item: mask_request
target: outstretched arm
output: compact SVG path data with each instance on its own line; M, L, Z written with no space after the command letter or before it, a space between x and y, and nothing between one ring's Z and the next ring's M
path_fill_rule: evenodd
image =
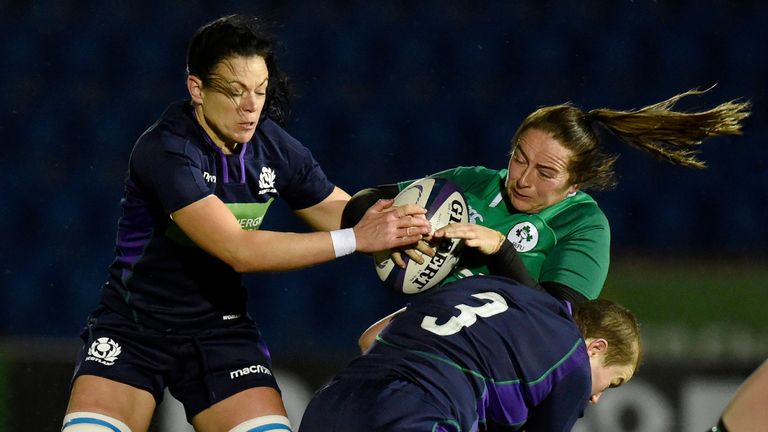
M337 256L330 232L295 233L260 230L251 231L243 230L235 217L218 197L211 195L184 207L172 214L173 221L201 248L225 262L238 272L283 271L301 268L332 260ZM423 208L413 205L393 207L391 200L378 202L370 208L353 228L352 237L346 237L354 247L351 251L374 252L403 246L417 241L430 232L429 223L421 216L426 212Z

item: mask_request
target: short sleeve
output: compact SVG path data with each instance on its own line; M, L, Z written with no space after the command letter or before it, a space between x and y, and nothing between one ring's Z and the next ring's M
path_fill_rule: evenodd
M293 210L298 210L307 208L319 203L331 194L335 186L327 177L325 173L311 153L306 147L298 148L293 162L294 166L294 176L289 188L281 190L282 196Z
M158 200L164 212L170 214L213 193L204 178L202 167L202 160L203 156L200 151L183 138L164 133L143 136L135 146L131 156L129 173L144 190L144 192L152 195Z
M558 236L557 242L545 259L540 273L539 282L556 282L567 286L577 291L589 299L596 299L601 292L607 276L610 259L610 231L607 219L598 207L590 205L584 205L580 210L569 215L567 220L562 220L565 215L558 220L554 220L549 223L557 230L565 231L557 226L567 226L571 228L562 236Z
M269 119L265 119L258 129L252 141L255 145L259 162L277 170L276 175L278 179L275 183L281 197L292 210L300 210L316 205L329 196L336 186L330 181L309 149L289 134L281 127Z

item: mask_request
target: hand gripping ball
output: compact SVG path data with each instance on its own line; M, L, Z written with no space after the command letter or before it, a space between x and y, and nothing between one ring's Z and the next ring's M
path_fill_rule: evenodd
M459 260L463 244L460 239L442 239L439 244L431 245L437 250L434 257L424 256L424 264L419 264L402 253L406 265L404 269L396 265L390 257L390 251L385 251L374 254L375 266L378 277L388 288L407 294L416 294L432 288L445 278L453 269ZM468 209L464 196L455 184L445 179L437 178L424 178L413 183L401 191L395 198L394 205L416 204L427 209L426 218L430 221L433 231L451 223L466 223L468 219Z

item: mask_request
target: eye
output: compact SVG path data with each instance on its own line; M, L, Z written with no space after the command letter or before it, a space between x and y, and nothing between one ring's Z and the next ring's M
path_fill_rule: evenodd
M245 93L242 89L232 88L230 88L229 91L230 96L235 97L242 97Z
M616 382L612 382L609 387L610 388L616 388L620 386L624 383L624 379L622 378Z
M547 179L552 179L556 177L555 173L553 173L547 170L539 170L539 175L544 178Z

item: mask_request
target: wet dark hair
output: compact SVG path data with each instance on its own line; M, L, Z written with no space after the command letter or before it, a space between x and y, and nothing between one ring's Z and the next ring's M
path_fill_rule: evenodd
M693 168L705 168L705 163L697 158L695 147L711 136L740 135L743 120L750 115L751 103L732 101L723 103L709 110L696 112L684 112L673 110L675 104L684 97L703 94L709 90L698 90L694 89L674 96L666 100L635 110L623 111L605 108L594 109L587 112L570 103L541 107L526 117L512 139L512 152L516 148L523 133L530 129L538 129L548 133L564 147L571 150L573 154L568 164L570 184L580 184L582 190L590 189L601 190L611 189L617 184L613 167L618 155L603 152L600 136L595 128L598 123L623 142L673 164Z
M204 85L229 96L231 95L225 83L218 82L217 77L213 72L216 66L230 58L237 56L251 57L255 55L264 58L269 75L265 105L262 111L260 119L269 118L281 125L285 123L289 110L288 104L289 89L287 76L278 67L275 56L277 42L267 29L266 23L256 17L244 15L229 15L215 20L204 25L197 30L189 45L187 55L187 74L198 77Z

